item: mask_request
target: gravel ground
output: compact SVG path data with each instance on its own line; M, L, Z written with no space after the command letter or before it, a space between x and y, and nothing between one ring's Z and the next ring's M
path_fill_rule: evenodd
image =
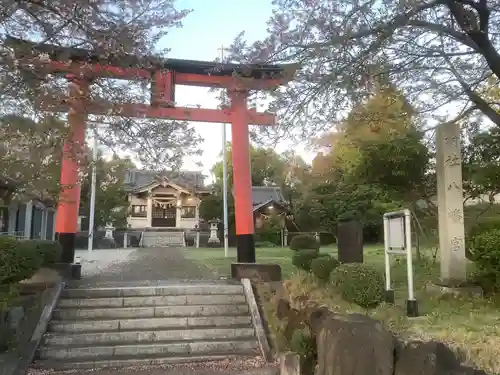
M82 265L82 276L86 277L100 274L120 264L128 262L132 259L131 255L137 250L133 248L129 248L125 249L115 249L95 250L90 253L86 250L76 250L75 257L80 257Z
M76 256L82 256L82 280L76 284L94 285L105 282L135 282L151 280L210 280L216 277L208 268L186 259L181 248L138 248L136 249L126 249L96 250L89 255L84 251L78 251Z
M228 360L174 365L164 366L141 366L113 369L73 370L55 372L54 371L31 369L28 371L28 375L59 375L81 373L79 374L106 375L168 375L249 375L272 375L277 374L278 362L267 363L260 357L255 358L242 360Z

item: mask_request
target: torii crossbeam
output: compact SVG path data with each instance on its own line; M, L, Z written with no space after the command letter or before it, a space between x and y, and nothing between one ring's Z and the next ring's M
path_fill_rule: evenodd
M62 162L60 199L57 210L56 227L57 237L63 248L63 261L71 263L74 259L80 191L78 180L79 167L71 151L71 145L84 144L87 115L92 114L114 116L155 118L220 123L231 123L232 137L232 150L237 247L237 261L241 263L255 263L254 227L252 201L249 131L248 125L274 125L276 121L275 114L257 112L246 107L249 90L269 90L289 82L295 73L296 66L256 65L248 66L210 62L174 59L160 60L152 57L118 56L105 58L88 50L62 47L35 43L9 37L5 43L14 49L21 69L34 70L39 74L58 74L66 77L69 82L69 97L41 97L38 104L40 109L55 112L67 112L70 131L64 149ZM114 103L90 100L89 94L92 80L102 77L127 80L149 80L151 84L150 104ZM185 108L175 106L175 85L186 85L226 89L231 102L229 107L222 109Z

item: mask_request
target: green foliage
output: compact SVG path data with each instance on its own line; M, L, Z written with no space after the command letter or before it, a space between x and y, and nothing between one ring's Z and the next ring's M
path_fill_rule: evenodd
M270 248L277 247L277 245L275 243L267 241L261 241L259 240L255 242L255 247L258 248Z
M488 232L492 230L500 229L500 217L489 217L491 218L487 218L481 219L482 220L476 222L474 226L471 227L467 234L468 238L472 238L485 232Z
M43 258L38 250L35 242L31 241L17 241L12 238L4 238L0 237L0 285L14 284L26 279L32 277L41 266L43 262Z
M126 171L135 167L132 161L127 158L123 159L115 155L108 161L101 157L100 155L96 163L96 184L100 188L96 190L95 219L95 227L103 226L108 222L112 223L115 227L126 227L129 205L127 201L127 194L124 188L124 182ZM80 209L86 212L90 212L90 199L91 173L91 165L86 168L87 173L82 182Z
M329 279L332 272L340 264L337 259L334 258L327 254L323 254L316 258L311 261L311 271L318 279L322 281L326 281Z
M375 307L384 300L384 276L378 269L361 263L353 263L351 264L343 264L338 267L332 272L331 277L332 282L338 289L342 296L342 298L348 302L354 303L362 307L367 308Z
M61 259L62 251L62 247L60 243L56 241L42 240L34 240L36 243L36 247L43 259L43 265L45 266L53 264L59 262Z
M497 228L486 231L480 233L471 238L471 247L469 250L472 252L474 261L476 266L476 278L486 292L493 292L500 291L500 229Z
M291 339L289 343L290 349L294 352L300 355L301 359L301 366L304 374L312 374L314 369L317 358L317 350L316 346L315 337L311 334L310 329L306 328L295 330L292 335Z
M303 250L299 250L294 253L292 259L292 264L296 267L303 270L308 271L310 271L311 267L311 262L318 257L319 253L318 250L314 249L305 249Z
M307 234L300 234L293 237L290 243L290 247L291 249L296 251L301 250L314 250L319 251L320 245L318 241L317 241L315 237Z

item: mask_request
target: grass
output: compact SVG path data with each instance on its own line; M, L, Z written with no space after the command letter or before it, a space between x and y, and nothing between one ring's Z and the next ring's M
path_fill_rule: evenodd
M414 283L416 290L416 297L419 303L420 317L410 319L406 317L404 308L407 297L407 289L406 266L404 258L394 259L391 265L392 276L397 300L394 306L384 304L375 309L367 311L341 300L331 286L318 284L311 275L296 271L291 263L292 250L280 248L257 248L257 262L279 264L282 268L285 288L292 301L311 300L327 305L336 312L361 312L385 322L387 327L404 339L437 340L446 343L460 353L465 362L493 374L500 374L500 300L475 297L453 297L433 294L425 291L424 287L427 283L437 280L439 275L439 264L432 261L431 253L424 253L424 260L414 263ZM229 276L230 264L236 260L235 249L230 249L228 258L224 258L224 249L201 249L187 248L186 253L187 257L203 264L222 276ZM365 246L365 263L374 265L384 272L384 252L382 246ZM266 308L269 322L275 333L279 333L279 322L272 318L274 305L270 302ZM322 252L335 253L335 248L321 248Z

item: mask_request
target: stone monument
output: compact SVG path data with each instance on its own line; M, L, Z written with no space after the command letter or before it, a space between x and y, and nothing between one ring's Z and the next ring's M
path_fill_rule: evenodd
M218 237L218 225L220 221L215 219L208 222L210 226L210 235L208 241L208 246L211 247L216 247L220 246L221 243L219 238Z
M439 126L436 137L437 149L436 162L438 202L439 242L440 250L441 282L446 285L456 285L466 282L466 267L464 222L462 176L462 161L459 123L447 123Z

